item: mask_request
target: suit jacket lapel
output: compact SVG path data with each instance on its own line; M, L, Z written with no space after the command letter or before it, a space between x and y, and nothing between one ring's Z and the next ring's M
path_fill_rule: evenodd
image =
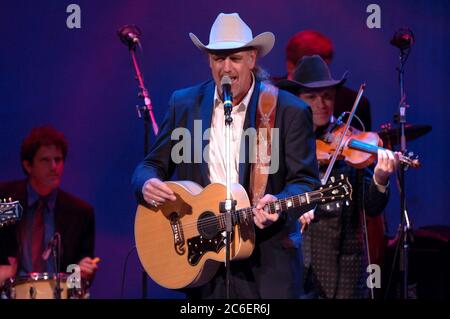
M215 85L214 81L210 81L205 87L205 90L200 98L201 100L198 106L200 110L198 110L201 115L202 133L202 149L201 172L203 184L206 185L210 184L208 164L203 157L203 152L206 146L209 142L209 140L203 139L203 135L206 129L210 128L211 124L212 116L213 104ZM191 146L194 147L194 145Z

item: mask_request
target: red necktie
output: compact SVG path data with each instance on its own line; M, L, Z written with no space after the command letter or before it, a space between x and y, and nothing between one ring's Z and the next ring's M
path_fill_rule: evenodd
M42 255L44 247L44 235L45 231L44 222L44 213L46 206L46 201L41 197L37 202L36 209L34 213L34 216L32 228L32 272L44 272L45 268L44 260L42 259Z

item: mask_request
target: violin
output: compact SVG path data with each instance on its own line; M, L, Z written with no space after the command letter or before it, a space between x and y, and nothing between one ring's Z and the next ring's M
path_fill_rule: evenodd
M378 150L383 148L383 142L376 132L363 132L351 127L349 127L342 141L340 152L337 156L337 159L343 160L349 165L358 169L361 169L370 166L377 158ZM336 150L341 139L345 131L345 125L340 125L334 127L325 133L321 139L316 139L316 153L319 164L328 164ZM416 168L420 167L420 161L416 158L412 158L413 154L407 155L399 154L399 161L410 167Z

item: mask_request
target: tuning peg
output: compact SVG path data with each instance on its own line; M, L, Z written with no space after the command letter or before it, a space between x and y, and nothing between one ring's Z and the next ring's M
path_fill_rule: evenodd
M344 179L345 178L343 174L340 175L340 176L343 181Z
M333 176L331 176L330 179L333 184L335 181L335 177Z
M350 206L350 202L347 200L346 199L345 204L346 206Z

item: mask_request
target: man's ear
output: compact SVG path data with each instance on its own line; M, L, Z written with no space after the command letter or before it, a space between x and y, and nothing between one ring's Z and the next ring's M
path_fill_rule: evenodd
M250 52L250 56L252 64L251 70L252 69L254 69L256 65L257 54L257 50L250 50L252 51L248 51Z
M31 164L28 160L24 160L23 159L22 164L26 172L29 174L31 173Z
M211 54L207 54L207 55L209 66L212 70L212 55Z

